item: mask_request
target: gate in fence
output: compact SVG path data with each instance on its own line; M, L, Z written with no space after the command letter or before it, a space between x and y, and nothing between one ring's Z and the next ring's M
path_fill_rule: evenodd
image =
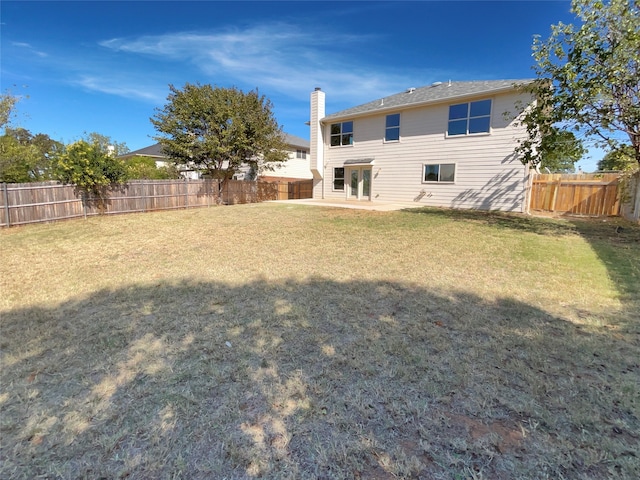
M303 180L305 181L289 182L288 185L288 199L305 199L313 197L313 180Z
M619 216L621 203L619 187L620 173L604 173L602 174L533 174L530 196L530 210L590 216Z

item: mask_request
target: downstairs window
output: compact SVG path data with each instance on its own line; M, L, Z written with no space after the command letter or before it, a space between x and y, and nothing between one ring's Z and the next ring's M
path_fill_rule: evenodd
M423 167L423 182L428 183L436 182L437 183L445 183L443 182L451 183L455 181L455 164L425 164Z
M345 169L342 167L337 167L339 168L334 168L334 174L333 189L336 190L344 190L344 181Z

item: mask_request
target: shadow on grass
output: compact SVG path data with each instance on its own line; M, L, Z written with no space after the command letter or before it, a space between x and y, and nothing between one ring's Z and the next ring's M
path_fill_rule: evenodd
M558 236L576 233L576 229L571 223L558 221L557 220L526 215L500 212L462 209L449 209L441 208L424 207L418 208L405 209L404 212L420 215L424 215L456 221L476 222L497 228L502 228L544 235L554 235Z
M547 236L580 235L588 242L606 267L611 278L615 283L622 301L625 305L629 320L623 322L631 330L640 336L640 226L618 217L592 218L567 216L560 219L540 217L518 214L494 212L430 208L405 209L404 212L443 218L448 220L481 223L495 228L513 230Z
M258 282L235 286L194 282L137 286L115 291L104 291L48 309L13 310L2 317L1 478L256 478L529 478L545 476L553 478L635 478L639 470L638 344L602 331L590 331L527 305L506 299L492 303L461 292L428 290L405 284L381 282L337 282L318 278L307 282Z

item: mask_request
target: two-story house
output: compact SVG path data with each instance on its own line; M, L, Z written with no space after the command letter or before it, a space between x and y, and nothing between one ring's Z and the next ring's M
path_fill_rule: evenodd
M291 181L312 179L312 174L310 168L310 148L309 141L300 137L285 133L284 137L287 145L288 160L273 166L271 170L259 165L258 179L265 181ZM119 157L124 160L137 156L152 157L159 168L168 165L171 160L163 153L160 143L154 145L130 152ZM195 179L200 178L200 172L188 166L180 165L180 173L184 178ZM249 179L251 168L247 165L243 165L234 177L239 180Z
M311 168L314 178L314 198L371 201L413 202L418 205L525 212L528 169L514 154L518 139L526 137L526 131L519 121L521 113L532 100L517 87L531 80L501 80L439 83L424 87L416 88L325 116L325 93L318 87L311 95Z

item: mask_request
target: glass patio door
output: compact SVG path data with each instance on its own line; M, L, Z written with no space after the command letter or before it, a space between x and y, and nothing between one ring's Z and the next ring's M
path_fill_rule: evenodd
M362 167L360 168L352 168L350 171L349 196L351 199L362 200L370 200L371 194L371 167Z

